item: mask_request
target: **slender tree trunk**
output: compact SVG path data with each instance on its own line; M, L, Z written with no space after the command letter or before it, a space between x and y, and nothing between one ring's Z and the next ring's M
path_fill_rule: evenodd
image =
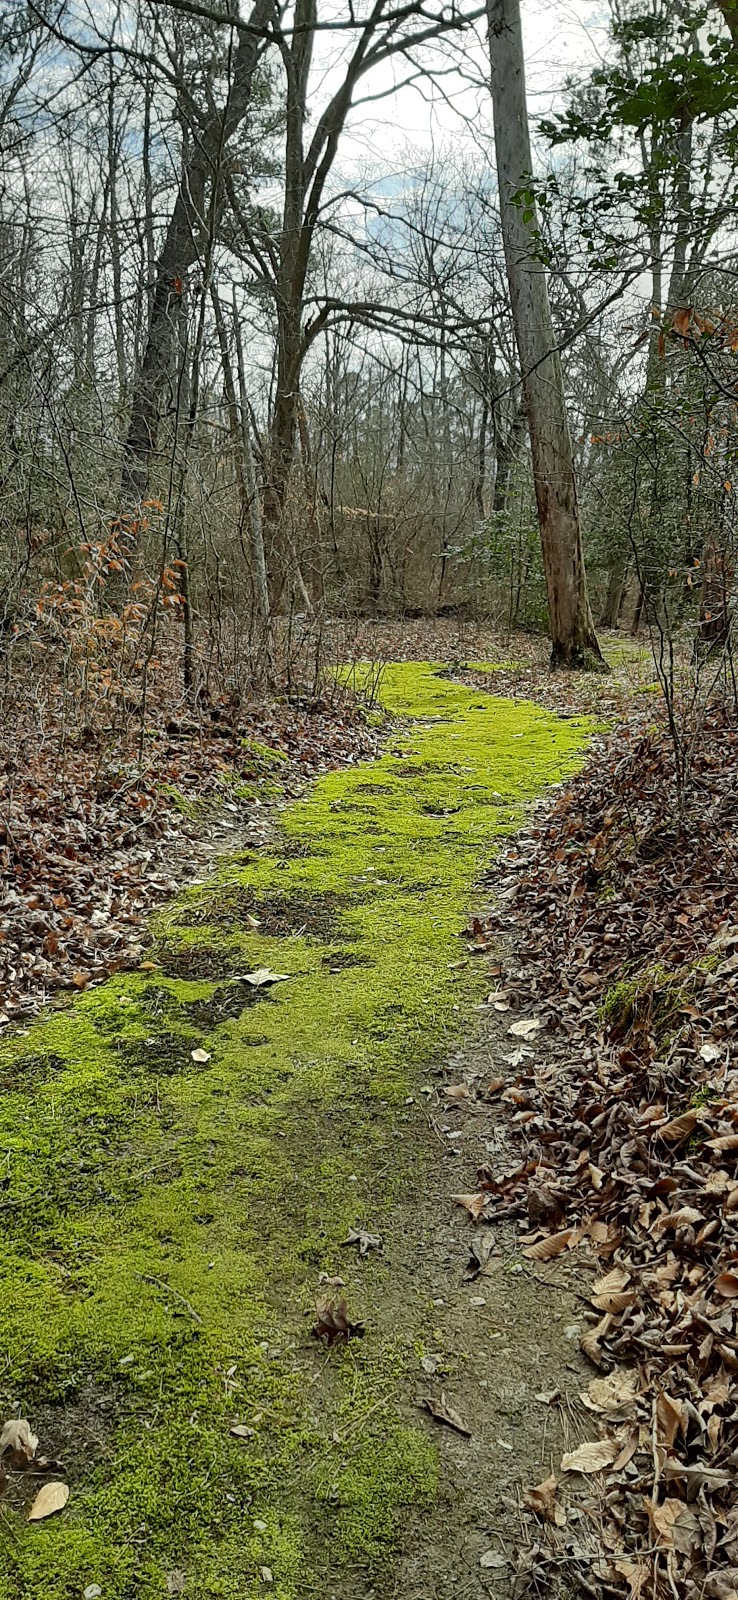
M537 225L535 206L530 190L532 165L527 110L521 24L518 0L488 0L491 74L497 168L505 259L530 432L533 472L547 588L554 667L604 666L588 601L570 434L566 415L560 357L556 348L544 269L536 259Z
M223 111L213 109L204 128L198 130L184 162L178 192L155 267L154 283L142 362L134 383L128 432L124 450L121 493L123 511L134 518L148 491L151 458L156 448L161 400L169 379L169 356L177 323L184 278L201 254L207 210L213 218L213 231L216 235L222 200L207 193L220 183L220 170L225 149L248 114L259 51L259 34L241 31L235 53L229 94ZM272 0L255 0L249 20L253 28L264 28L273 11Z
M622 556L614 559L609 571L608 588L601 620L602 627L613 629L618 627L625 583L627 572L627 559Z
M483 519L485 510L484 495L486 476L487 439L489 424L490 400L490 389L493 364L490 358L490 342L486 340L482 352L480 380L481 411L477 444L477 465L475 487L475 500L479 517Z
M257 660L260 675L265 682L274 682L274 655L266 560L264 546L260 499L257 487L248 420L242 394L240 406L236 390L224 317L217 291L212 288L212 300L220 349L225 392L241 508L242 519L249 531L252 555L254 588L261 635ZM241 361L239 348L239 380L241 376Z
M507 507L510 479L515 460L523 442L527 424L525 408L521 404L516 411L505 435L501 436L497 430L496 459L496 467L492 509L494 513L504 513Z

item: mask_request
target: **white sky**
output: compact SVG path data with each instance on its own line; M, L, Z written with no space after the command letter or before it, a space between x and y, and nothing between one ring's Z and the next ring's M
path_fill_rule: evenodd
M484 85L485 51L482 46L468 66L479 78L479 89L460 76L442 81L442 91L431 95L427 81L419 88L407 87L377 103L355 108L342 143L340 164L344 169L354 163L387 163L390 171L395 160L400 166L410 147L420 150L434 146L474 146L491 139L491 105ZM604 0L522 0L522 10L528 98L532 120L549 113L560 101L561 88L567 74L579 75L596 64L605 38L607 10ZM375 93L390 81L391 64L366 81L361 91ZM475 134L465 125L472 120ZM326 88L330 81L330 72L323 81Z

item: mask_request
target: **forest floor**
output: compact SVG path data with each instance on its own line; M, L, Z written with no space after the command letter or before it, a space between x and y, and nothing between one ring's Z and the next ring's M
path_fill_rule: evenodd
M613 1546L614 1500L643 1480L637 1417L652 1391L605 1396L591 1382L600 1346L633 1313L629 1271L603 1289L599 1278L622 1245L607 1166L573 1156L568 1114L596 1072L612 1125L622 1098L616 1066L627 1035L641 1112L657 1048L654 994L633 966L634 951L667 964L680 940L710 944L730 908L714 881L698 902L684 873L672 923L652 894L664 851L633 863L601 800L618 792L612 773L625 757L656 774L644 755L655 704L647 655L617 646L612 679L548 680L537 661L500 667L447 649L447 671L411 662L385 670L381 696L392 722L353 734L352 761L284 795L276 812L215 864L229 831L200 845L199 881L158 912L136 966L8 1035L0 1050L4 1163L0 1392L6 1418L28 1417L38 1448L16 1441L0 1530L1 1600L134 1600L181 1593L193 1597L463 1600L550 1590L556 1578L637 1591L654 1565ZM716 1078L728 1012L711 1020L694 980L671 1047L675 1098L688 1052ZM604 826L630 889L593 902ZM38 1524L24 1520L42 1482L54 1482L65 1509ZM583 1442L600 1450L598 1475L563 1470L561 1457ZM652 813L644 838L664 829L664 782L643 793ZM624 968L607 916L630 950L629 982L611 1007ZM555 1172L542 1182L540 1146L558 1140ZM668 1097L651 1094L651 1122L669 1127ZM581 933L596 910L603 922L593 955ZM277 802L275 766L261 745L271 790L256 797ZM700 1101L705 1118L722 1114L715 1086ZM627 711L628 736L602 731ZM730 1403L729 1387L709 1401L712 1415ZM551 795L526 825L530 802ZM595 1190L582 1204L582 1171ZM591 1098L581 1116L598 1126Z

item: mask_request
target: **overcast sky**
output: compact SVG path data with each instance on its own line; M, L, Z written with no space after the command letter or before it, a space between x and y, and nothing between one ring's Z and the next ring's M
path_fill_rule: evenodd
M433 92L426 82L354 110L349 133L342 147L342 167L355 163L402 165L410 149L491 143L491 107L484 83L485 51L481 29L479 50L471 52L468 78L460 74L440 79ZM578 75L595 65L604 42L607 8L602 0L522 0L528 95L532 120L549 112L560 100L562 85L567 74ZM365 82L361 92L376 95L405 67L393 63ZM323 88L330 84L330 72L323 81Z

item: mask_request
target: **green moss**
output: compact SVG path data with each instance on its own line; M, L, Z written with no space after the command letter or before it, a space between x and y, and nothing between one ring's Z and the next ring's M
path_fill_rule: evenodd
M174 809L189 820L198 820L208 811L208 804L200 799L185 795L175 784L161 784L160 792L164 798L168 800Z
M248 766L255 770L268 771L287 762L287 757L283 751L259 742L251 738L243 738L240 743L248 758Z
M650 1032L658 1048L667 1044L681 1024L680 1014L685 1006L693 1003L703 987L706 975L717 963L716 956L707 956L682 969L668 970L657 964L645 964L630 975L625 975L609 988L603 999L600 1012L602 1020L613 1038L622 1040L634 1033Z
M317 1491L337 1513L335 1518L336 1530L347 1557L354 1562L371 1563L375 1568L386 1563L396 1546L400 1514L405 1506L415 1505L421 1508L433 1501L437 1490L438 1466L436 1451L426 1437L411 1429L397 1426L385 1430L381 1436L363 1440L350 1458L329 1469Z
M12 1535L0 1543L0 1600L76 1600L89 1583L99 1583L107 1600L153 1600L168 1593L167 1574L181 1570L189 1597L263 1595L262 1566L274 1574L269 1593L292 1600L313 1575L347 1562L382 1563L401 1527L403 1507L433 1494L435 1459L426 1432L401 1422L402 1377L422 1327L400 1335L378 1264L348 1262L338 1243L360 1215L381 1229L394 1200L422 1183L424 1121L404 1105L425 1061L447 1045L484 985L484 974L454 967L474 881L499 835L517 827L524 804L575 768L587 739L588 725L458 686L425 664L387 668L381 690L386 711L405 721L380 760L327 776L281 816L282 836L273 852L233 858L210 884L181 896L155 923L157 969L116 978L0 1048L0 1160L8 1175L0 1250L0 1402L37 1422L45 1449L68 1460L73 1491L65 1516L35 1528L8 1509ZM367 1337L352 1350L327 1356L307 1337L321 1268L340 1264L353 1313L366 1319ZM242 978L259 966L289 974L288 981L255 992ZM332 1435L345 1426L350 1447L337 1453ZM228 1431L236 1420L252 1430L245 1441ZM253 904L262 914L255 928L241 912ZM192 1062L196 1045L210 1060Z

